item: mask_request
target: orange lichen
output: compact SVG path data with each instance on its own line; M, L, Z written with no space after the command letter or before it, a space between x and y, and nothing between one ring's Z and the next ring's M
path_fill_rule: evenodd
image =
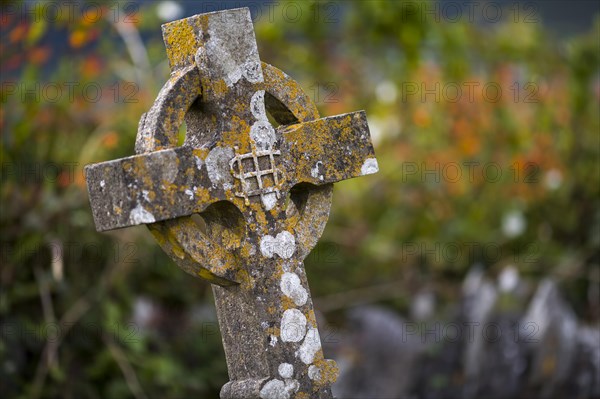
M336 381L339 374L339 369L334 361L326 359L321 358L315 360L313 364L319 369L319 378L315 381L317 386L321 386L333 384Z
M236 277L236 281L241 284L241 288L245 290L250 290L254 288L255 284L255 283L254 279L250 276L246 270L242 269L236 271L235 275Z
M183 19L162 25L163 31L163 36L167 49L167 54L171 68L173 69L194 63L194 56L197 49L200 45L199 38L194 31L206 31L207 22L207 18L195 18Z

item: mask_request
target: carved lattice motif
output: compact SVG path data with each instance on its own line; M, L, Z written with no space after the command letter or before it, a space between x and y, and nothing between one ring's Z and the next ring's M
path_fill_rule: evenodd
M241 182L241 191L235 193L236 196L244 198L246 205L249 205L249 197L261 195L261 199L265 194L275 193L278 199L280 194L279 190L281 179L281 172L276 168L275 156L281 156L280 150L254 150L251 152L243 154L237 154L238 147L236 147L236 154L230 162L230 166L233 176ZM266 177L271 179L271 184L265 184ZM263 168L265 162L267 167Z

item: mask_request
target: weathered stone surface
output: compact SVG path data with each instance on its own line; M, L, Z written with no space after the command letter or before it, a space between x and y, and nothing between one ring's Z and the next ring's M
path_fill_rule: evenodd
M338 375L335 363L324 358L303 262L323 231L331 207L332 182L377 172L377 167L364 111L320 119L313 103L294 81L278 69L260 62L248 8L199 15L164 25L163 32L172 72L151 110L140 120L136 142L136 156L88 166L86 174L95 223L99 231L146 223L159 244L183 270L212 282L230 378L221 393L221 398L331 398L330 387ZM185 119L187 128L184 146L176 148L178 129ZM192 214L200 214L205 223L205 230L194 221ZM281 126L274 128L267 117L267 110Z
M237 197L245 198L244 191L252 193L254 181L247 179L241 184L239 162L246 168L245 160L252 162L249 169L251 174L255 167L251 151L246 157L235 156L234 148L217 146L211 149L183 146L88 166L86 170L96 226L101 231L162 221L201 212L214 202L226 200L235 202ZM272 161L276 165L278 182L272 181L272 174L267 176L272 187L280 192L286 192L299 183L325 184L360 176L376 171L376 164L369 138L365 112L357 112L348 114L285 126L274 131L274 135L282 140L281 149L271 159L269 150L255 151L259 163ZM271 206L264 194L260 201ZM263 174L260 182L266 181Z

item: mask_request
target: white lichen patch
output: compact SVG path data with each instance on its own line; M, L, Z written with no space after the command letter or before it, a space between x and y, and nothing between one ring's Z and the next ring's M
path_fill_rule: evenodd
M153 223L155 222L155 218L152 213L143 208L139 203L135 208L131 210L129 218L129 222L135 225L140 224Z
M190 190L191 189L187 189L183 192L187 195L188 195L189 199L192 200L194 199L194 191Z
M225 80L227 87L231 87L238 82L241 78L243 73L242 72L241 68L237 67L235 67L235 68L228 72L224 80Z
M226 190L233 188L233 178L231 174L229 162L234 156L234 151L228 147L214 147L209 153L206 159L206 165L209 178L214 185L221 186Z
M317 352L321 349L320 337L317 329L310 327L303 342L301 346L296 353L296 356L300 358L301 361L307 365L313 363L314 357Z
M235 21L230 15L222 14L222 18L214 19L209 19L208 32L209 39L206 43L205 48L205 52L201 53L196 51L196 59L199 61L209 63L206 67L212 67L214 75L224 79L227 86L230 87L238 82L242 75L240 56L243 56L237 48L237 39L241 33L239 30L239 21ZM232 30L233 25L237 28Z
M311 167L311 176L314 178L319 178L320 181L324 180L321 170L323 167L323 163L320 161L318 161L312 169Z
M290 393L286 388L285 384L282 380L274 379L267 382L263 387L260 392L260 398L265 399L290 399Z
M378 163L376 158L370 158L366 159L361 168L361 174L363 175L367 175L377 173L379 170Z
M278 338L276 336L272 335L270 335L269 340L269 345L273 347L275 347L278 341Z
M142 196L145 201L150 202L151 202L150 198L149 197L149 191L147 190L142 190Z
M283 342L300 342L306 333L306 327L307 321L305 316L298 309L287 309L282 316L280 332L281 331L280 337Z
M291 258L296 248L295 238L289 231L283 231L275 237L269 235L265 236L261 239L260 248L262 255L268 258L272 258L276 254L285 259Z
M249 82L254 83L258 83L263 81L263 77L262 68L259 62L253 61L249 61L244 64L242 68L243 70L243 75Z
M292 378L294 369L292 364L286 363L281 363L278 367L278 372L281 377L285 379Z
M268 193L261 196L261 200L266 211L273 209L277 202L277 194L273 192L269 193Z
M202 166L203 166L204 162L200 157L196 156L194 156L196 166L198 170L201 170Z
M258 90L252 97L250 103L250 110L254 117L258 120L268 120L266 113L264 99L265 90Z
M311 380L315 380L317 381L321 379L321 374L320 369L316 366L314 365L310 365L308 369L308 375Z
M306 289L302 286L300 278L294 273L286 272L281 277L280 287L283 293L288 297L292 299L297 306L303 306L307 301L308 297L308 293Z
M261 119L256 121L251 127L250 134L251 139L255 142L257 148L263 150L267 150L271 148L274 144L276 140L276 136L275 131L273 127L268 120Z
M274 379L267 382L262 388L259 394L261 399L287 399L291 398L294 393L298 391L300 386L297 380L287 379L284 382L278 379Z
M299 382L295 379L286 379L285 382L285 387L287 391L291 394L296 392L299 390L300 386Z
M103 188L105 187L105 180L101 180L100 183L100 187Z

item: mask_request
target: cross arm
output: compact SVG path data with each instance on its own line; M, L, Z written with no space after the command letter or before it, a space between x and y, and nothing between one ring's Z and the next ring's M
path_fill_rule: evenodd
M184 216L203 211L209 205L217 201L227 199L223 184L213 184L218 177L207 170L206 161L210 162L211 156L207 157L208 151L185 146L153 152L86 166L85 170L88 190L95 223L97 231L103 231L141 224L152 223ZM216 165L211 170L229 169L229 165Z
M319 185L337 182L355 177L376 173L378 166L371 140L365 112L359 111L282 127L281 132L286 139L287 150L281 152L286 154L290 167L286 168L287 180L292 185L303 182Z

